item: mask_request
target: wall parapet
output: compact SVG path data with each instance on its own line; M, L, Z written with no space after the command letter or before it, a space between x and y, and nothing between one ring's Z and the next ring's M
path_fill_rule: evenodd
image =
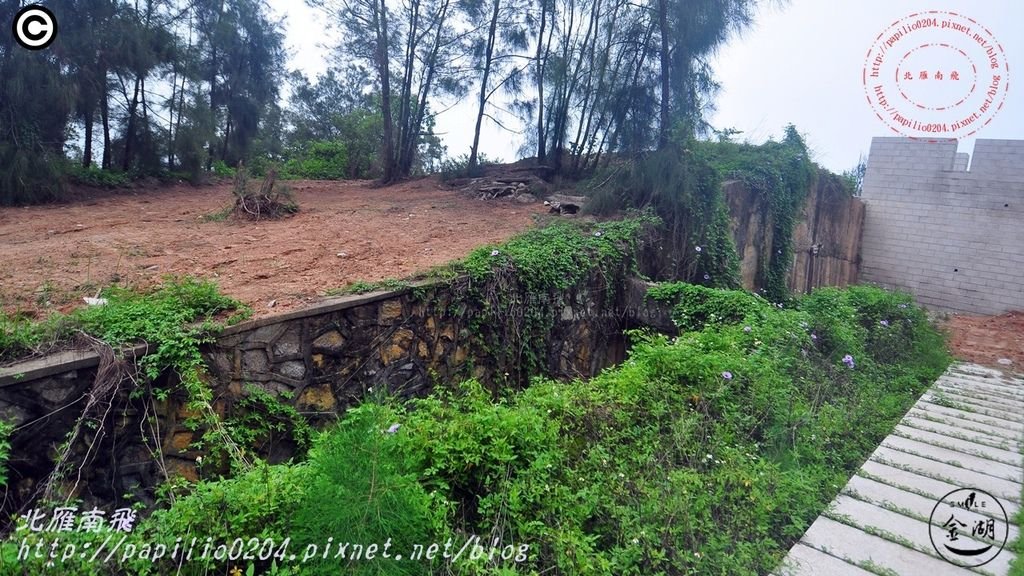
M922 304L939 311L979 314L997 314L1024 308L1024 174L1024 140L977 140L969 169L966 154L957 152L956 142L933 143L902 138L874 138L865 173L863 197L867 207L863 245L862 280L913 293Z

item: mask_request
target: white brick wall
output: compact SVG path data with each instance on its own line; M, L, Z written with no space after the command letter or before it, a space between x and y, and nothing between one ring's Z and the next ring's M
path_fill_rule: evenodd
M977 140L969 172L967 155L956 151L956 142L930 143L902 138L875 138L872 142L863 189L866 212L862 246L861 280L912 292L921 303L938 310L995 315L1010 310L1024 310L1024 140Z

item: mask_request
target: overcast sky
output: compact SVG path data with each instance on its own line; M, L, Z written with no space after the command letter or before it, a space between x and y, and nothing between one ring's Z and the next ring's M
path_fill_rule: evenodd
M861 153L867 155L872 136L897 136L875 113L865 93L863 78L866 57L879 35L910 14L933 10L958 13L961 22L971 19L999 44L1010 72L1002 108L974 136L960 140L960 151L972 152L974 138L1024 139L1024 86L1016 81L1017 70L1024 70L1024 3L1017 0L956 1L948 0L906 1L876 0L841 1L823 0L792 0L784 7L763 7L758 13L754 27L733 38L713 60L721 88L711 120L714 127L740 129L739 139L759 143L770 137L780 137L785 124L793 123L806 138L816 161L836 173L854 167ZM334 44L324 27L325 16L297 0L268 0L279 15L286 15L287 41L291 54L290 66L314 75L328 68L330 53L322 44ZM468 100L439 116L437 126L452 156L467 152L472 140L473 108ZM502 130L486 120L480 148L488 157L515 160L520 141L518 136ZM935 32L946 36L928 37L923 29L900 40L896 48L912 48L928 42L961 43L960 48L976 59L985 57L967 36L958 38L949 31ZM949 51L921 50L914 67L949 71L960 63ZM932 118L936 121L962 119L961 110ZM983 89L973 94L984 99Z

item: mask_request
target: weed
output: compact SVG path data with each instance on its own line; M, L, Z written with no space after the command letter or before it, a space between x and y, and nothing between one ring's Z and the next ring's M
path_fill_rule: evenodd
M6 488L8 480L7 471L7 465L11 447L9 439L14 429L14 425L4 420L0 420L0 488Z
M379 291L393 291L408 288L410 285L407 281L390 278L375 282L357 281L351 283L343 288L330 289L326 292L328 296L334 296L354 294L362 294Z
M234 211L234 206L228 206L219 210L199 216L200 222L219 222L226 221Z
M284 403L265 390L249 384L246 388L246 395L235 404L234 410L235 415L227 419L226 427L234 440L242 449L254 453L268 453L274 444L288 442L294 445L296 458L303 458L311 443L314 433L307 421L289 404Z

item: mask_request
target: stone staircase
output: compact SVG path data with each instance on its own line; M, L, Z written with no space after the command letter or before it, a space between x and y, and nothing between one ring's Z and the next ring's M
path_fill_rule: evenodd
M1024 379L972 364L955 364L929 389L851 479L827 510L813 523L776 571L777 576L844 575L924 576L985 574L1005 576L1015 555L1006 547L1019 536L1014 518L1020 508L1024 474ZM955 553L968 550L987 550L975 556ZM974 505L962 506L972 491L975 495Z

